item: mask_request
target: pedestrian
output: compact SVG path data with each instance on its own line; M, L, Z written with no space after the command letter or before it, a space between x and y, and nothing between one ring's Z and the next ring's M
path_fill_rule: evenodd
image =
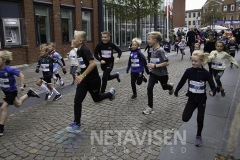
M229 42L229 40L227 36L225 35L227 34L223 34L222 38L219 40L223 42L226 47Z
M203 48L204 53L209 53L209 54L214 50L216 50L216 41L214 39L214 34L210 33L208 34L208 38L204 46L204 50ZM213 75L212 72L212 64L210 60L208 63L209 72L212 76Z
M62 60L61 61L63 65L63 73L66 74L66 67L65 62L61 55L57 52L56 53L55 47L56 49L56 44L52 42L48 44L49 54L52 58L53 57L56 63L54 63L53 70L53 74L54 72L53 77L54 83L58 84L57 83L57 80L60 86L61 87L62 87L66 84L65 83L62 78L59 74L58 71L59 67L59 63L57 63L58 60Z
M1 109L0 128L0 136L3 136L4 128L7 118L7 113L9 105L13 105L16 107L20 107L25 100L29 97L36 97L40 98L39 96L36 92L31 89L24 95L18 99L17 94L18 96L18 91L15 76L19 77L21 82L20 91L24 91L25 86L24 81L25 81L24 76L20 71L20 70L10 67L9 65L12 60L12 52L11 52L4 50L5 51L0 51L0 86L5 96L3 103L1 105Z
M126 71L128 74L130 67L131 69L131 85L133 94L131 98L131 100L133 100L137 98L136 84L137 82L137 85L141 85L143 80L148 80L144 77L143 72L144 74L144 67L147 74L149 74L149 70L147 66L147 62L145 57L138 48L141 44L141 39L137 38L134 38L132 41L132 45L127 68Z
M37 64L35 72L38 73L39 73L39 69L41 66L42 70L43 78L42 76L39 80L38 79L36 84L43 89L46 93L45 100L49 100L53 94L54 93L56 94L55 98L52 100L55 101L61 98L62 96L52 85L51 79L53 78L53 69L54 63L58 63L49 55L48 45L46 44L41 44L40 47L40 52L41 56L39 58L37 62Z
M170 51L171 47L168 39L166 38L165 37L163 44L164 50L169 53L170 53Z
M148 98L148 106L143 112L143 114L147 115L153 113L154 113L153 106L153 89L156 82L159 81L164 91L165 90L169 90L169 94L172 95L174 91L173 83L168 84L168 78L169 80L168 74L167 67L169 64L168 57L165 51L160 47L159 42L161 40L162 36L160 32L153 31L148 33L148 39L147 41L149 45L153 47L153 50L151 54L151 63L148 63L147 65L150 69L150 74L148 82L147 92Z
M229 53L234 59L236 51L238 52L239 49L237 44L234 38L231 38L229 44L228 42L227 48L229 52ZM230 66L232 69L233 64L232 61Z
M202 135L201 135L204 123L204 116L206 105L207 96L206 93L206 82L208 82L210 86L211 90L209 92L210 96L215 96L216 92L216 88L212 77L208 71L204 68L202 67L207 63L208 59L208 54L203 52L199 50L197 50L193 52L192 57L192 67L187 69L186 70L178 84L176 89L174 93L175 96L178 97L178 92L184 85L188 80L188 90L186 96L188 96L188 100L185 107L183 112L182 117L183 122L188 122L192 116L193 113L196 108L198 109L197 116L197 133L195 143L195 145L199 147L202 146L203 141L202 140Z
M190 58L191 58L193 50L194 50L194 45L197 38L197 33L195 32L193 27L192 26L190 30L187 34L186 39L187 43L187 47L188 45L190 49Z
M209 60L213 61L212 62L212 72L214 77L217 84L217 93L221 92L222 97L225 97L226 92L224 90L221 83L220 79L223 74L226 67L225 61L226 59L233 63L236 67L237 68L238 68L238 64L236 60L230 55L226 52L227 50L223 42L219 41L217 41L216 44L216 50L211 52L209 56Z
M70 126L66 128L68 132L78 133L80 132L81 126L82 104L82 103L86 96L87 92L89 92L94 102L99 102L103 100L108 98L112 101L115 97L115 89L113 88L112 87L108 93L100 93L101 81L97 67L95 63L93 55L85 44L87 39L86 40L87 35L86 32L82 31L75 31L74 33L74 37L72 41L73 47L78 49L77 54L81 70L80 75L75 77L75 82L77 85L76 92L74 100L74 121Z
M182 55L181 59L183 59L183 57L185 54L185 50L186 44L185 39L181 39L181 41L178 45L180 50L180 52Z
M102 80L101 93L104 93L107 85L107 81L114 79L117 79L118 82L121 82L120 77L118 71L116 74L112 75L110 74L114 66L114 63L117 63L119 60L121 56L122 52L116 45L111 42L110 41L110 36L111 36L110 32L106 31L102 31L104 32L101 32L102 40L96 47L94 52L94 56L101 64L101 68L103 72ZM114 61L113 50L117 51L118 53L118 55L116 59Z
M146 46L144 51L145 53L147 49L147 57L148 63L150 63L150 59L152 50L152 47L147 44L147 46Z
M174 49L177 53L178 55L179 48L178 43L179 45L180 41L178 37L176 37L172 44L174 47Z
M68 57L70 60L70 74L72 75L73 79L73 81L71 85L74 85L74 81L76 76L75 73L76 75L76 70L77 70L79 63L78 65L77 52L77 48L74 48L72 44L71 47L73 47L71 51L68 53Z

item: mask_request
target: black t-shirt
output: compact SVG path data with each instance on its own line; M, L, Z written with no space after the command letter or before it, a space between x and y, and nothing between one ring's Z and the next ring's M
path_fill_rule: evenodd
M117 51L118 52L118 56L120 59L122 52L116 45L111 42L106 43L106 44L102 42L100 42L96 47L94 53L94 57L99 61L103 60L107 63L112 63L114 60L113 54L113 50Z
M79 65L81 69L81 73L82 73L86 70L89 65L89 61L92 60L94 60L93 54L90 51L87 46L83 45L80 50L77 50L77 57L79 64ZM86 76L86 78L99 76L98 70L96 65L93 70Z
M216 41L211 42L209 41L205 44L204 51L205 52L206 52L210 54L213 50L216 50L215 45Z

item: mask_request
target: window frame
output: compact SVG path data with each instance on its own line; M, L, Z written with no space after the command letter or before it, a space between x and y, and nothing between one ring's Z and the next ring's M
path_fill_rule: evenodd
M224 5L223 7L223 11L226 12L227 12L227 7L228 9L227 5Z
M83 12L89 12L90 14L90 23L91 27L90 32L91 30L91 34L90 38L91 38L89 41L89 36L88 32L85 31L87 35L87 41L85 42L93 42L94 41L93 38L93 25L94 27L93 20L93 9L91 8L86 8L82 7L81 14L83 17ZM81 16L82 20L82 24L80 25L84 26L82 25L83 23L83 19ZM82 29L84 32L83 28Z
M233 4L231 4L230 10L233 11L235 10L235 5Z
M48 12L49 20L48 18L49 22L49 30L50 34L49 32L50 39L49 37L51 43L53 40L53 25L51 25L52 13L52 3L48 2L50 3L45 2L47 3L34 3L33 7L34 13L34 19L35 25L34 23L35 30L36 46L38 46L42 44L43 43L37 43L38 40L37 36L38 37L37 29L37 25L36 12L36 7L45 7L49 9L49 14Z
M72 39L74 35L75 25L76 21L75 23L75 6L67 5L62 5L62 3L60 8L61 20L61 31L62 29L62 9L67 10L71 10L72 12L72 18L71 16L72 20ZM62 44L70 44L72 40L71 40L69 36L69 42L64 42L62 38ZM60 36L63 37L63 35ZM62 35L62 32L61 33ZM70 35L70 32L69 33Z

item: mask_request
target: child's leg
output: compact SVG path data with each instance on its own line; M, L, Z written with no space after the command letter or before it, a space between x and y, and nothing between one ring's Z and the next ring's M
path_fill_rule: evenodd
M112 74L110 77L111 70L112 72L112 67L106 67L104 71L103 72L102 80L101 93L104 93L107 85L107 81L113 79ZM116 78L115 76L114 78Z
M197 104L194 100L188 99L188 100L183 112L182 117L183 122L188 122L192 116L193 113L197 106Z
M163 90L172 90L173 88L173 86L172 86L167 83L169 78L168 75L164 75L166 76L159 76L158 79L160 82Z
M137 95L136 88L136 84L137 78L139 74L140 73L131 72L131 84L133 95Z
M4 101L0 109L1 109L1 114L0 125L4 125L7 119L7 111L9 104L8 103Z
M221 81L220 80L220 79L224 72L223 70L221 71L213 69L212 68L212 72L214 77L217 84L217 88L218 86L220 90L223 90Z
M157 81L156 75L152 74L151 73L149 79L148 83L149 81L147 89L148 101L148 106L151 108L153 108L153 90L154 86Z
M23 95L19 100L16 96L14 102L13 103L15 107L20 107L24 101L28 98L28 95L26 94L24 95Z
M198 110L197 117L197 121L198 127L197 132L197 136L201 136L202 131L204 123L204 117L206 105L206 101L202 101L204 102L198 102L197 105Z

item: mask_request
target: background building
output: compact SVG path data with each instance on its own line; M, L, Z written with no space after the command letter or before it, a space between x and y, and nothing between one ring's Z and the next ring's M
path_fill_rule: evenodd
M185 25L185 0L173 0L173 28L180 27L184 27Z
M78 1L70 0L0 0L0 38L1 50L8 50L13 52L13 61L11 65L27 64L36 63L39 56L39 45L43 43L54 42L56 43L56 51L60 53L64 58L71 49L71 42L74 30L83 30L87 32L88 36L87 46L93 51L93 47L99 42L98 25L98 18L93 18L98 15L98 4L99 0L76 0Z
M221 12L224 13L224 17L221 19L217 19L213 17L214 20L240 20L240 0L207 0L203 7L202 8L202 15L207 14L205 13L212 12L208 10L208 6L209 6L211 2L215 2L215 4L218 4L217 12ZM229 27L236 29L234 28L236 28L240 27L240 24L221 24L222 26L230 28Z
M188 28L197 26L195 27L199 28L201 25L201 9L196 9L192 10L187 10L185 13L185 26Z

